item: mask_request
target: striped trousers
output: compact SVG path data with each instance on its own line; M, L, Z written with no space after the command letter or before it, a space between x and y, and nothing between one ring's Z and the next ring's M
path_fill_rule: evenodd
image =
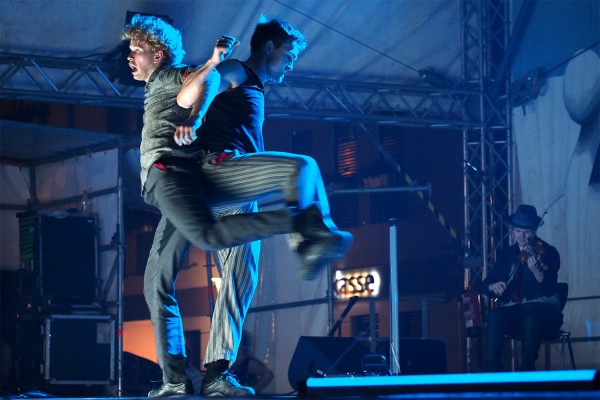
M316 203L321 209L327 224L332 225L325 189L316 161L309 157L277 152L262 152L242 155L234 153L208 154L200 161L181 158L168 158L160 160L161 168L152 167L145 185L145 201L161 209L162 216L157 228L144 275L144 295L150 312L155 338L158 362L162 369L164 382L177 383L186 379L185 350L182 321L175 295L175 281L191 243L203 250L216 250L217 261L221 267L222 283L217 297L204 362L208 363L223 359L234 363L240 341L243 323L257 284L260 239L277 234L294 233L294 224L287 206L292 205L302 209ZM281 194L286 205L279 210L257 211L256 202L274 194Z

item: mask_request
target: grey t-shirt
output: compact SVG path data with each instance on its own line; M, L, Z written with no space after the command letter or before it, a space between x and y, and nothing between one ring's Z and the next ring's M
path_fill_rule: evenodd
M191 109L184 109L177 104L176 97L187 74L195 70L196 66L165 66L158 69L151 75L145 87L144 113L143 120L142 139L140 147L141 160L141 180L142 190L147 179L149 171L153 164L163 157L195 157L198 152L197 146L178 146L174 141L173 136L177 126L185 124L190 116Z

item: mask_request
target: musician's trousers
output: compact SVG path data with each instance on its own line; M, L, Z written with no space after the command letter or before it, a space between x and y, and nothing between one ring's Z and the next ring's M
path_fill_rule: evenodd
M144 275L144 294L149 308L155 336L158 362L163 371L163 381L174 383L186 380L185 353L182 322L175 294L175 281L191 243L204 250L216 250L217 261L221 265L222 283L217 298L204 363L223 359L235 362L243 323L257 284L259 240L276 234L293 232L294 228L290 212L285 206L278 210L256 212L256 201L272 194L281 193L287 205L298 205L301 210L316 202L325 214L330 214L322 180L316 163L311 158L276 152L265 152L246 155L237 155L231 158L205 156L200 164L193 160L181 159L166 159L160 161L167 171L155 167L151 169L145 189L147 202L158 207L163 215L157 228Z
M492 310L487 316L485 352L485 366L487 371L492 372L504 371L502 357L506 335L517 338L521 341L521 358L517 370L524 371L535 370L535 363L538 357L539 349L544 336L557 331L563 323L562 315L554 305L543 303L524 303L502 307Z

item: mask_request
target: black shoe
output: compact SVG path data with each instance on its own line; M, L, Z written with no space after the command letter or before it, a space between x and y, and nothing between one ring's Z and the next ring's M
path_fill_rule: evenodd
M201 395L205 397L249 397L255 395L255 391L250 387L241 386L233 375L227 371L222 373L215 379L211 382L202 382L201 391Z
M302 279L311 280L317 278L324 265L337 259L342 257L353 241L353 237L350 233L331 228L326 224L320 211L316 205L313 205L299 213L295 220L297 232L301 234L303 239L297 249L301 262L299 269L299 275Z
M148 393L148 397L151 398L166 397L184 395L190 395L194 394L193 386L190 381L185 381L181 383L163 383L159 388L152 390Z
M300 257L301 261L298 272L300 278L306 280L313 280L317 278L322 269L326 264L342 257L354 239L350 233L341 231L332 232L330 236L318 239L308 239L303 241L299 246L297 251Z

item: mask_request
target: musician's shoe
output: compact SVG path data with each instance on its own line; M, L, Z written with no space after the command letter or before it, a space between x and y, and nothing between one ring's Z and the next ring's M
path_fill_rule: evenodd
M350 233L332 228L325 223L322 213L316 205L313 205L308 208L300 212L296 218L296 229L302 236L302 240L298 246L297 251L301 261L298 272L301 279L310 280L317 278L324 265L342 257L353 241L353 237Z
M217 378L210 382L202 381L201 392L201 396L206 397L250 397L255 395L255 391L250 387L246 387L239 384L234 375L233 375L227 371L223 371Z
M179 383L163 383L159 388L152 390L148 393L148 398L156 398L177 396L194 394L193 386L191 382L186 380L186 381Z

